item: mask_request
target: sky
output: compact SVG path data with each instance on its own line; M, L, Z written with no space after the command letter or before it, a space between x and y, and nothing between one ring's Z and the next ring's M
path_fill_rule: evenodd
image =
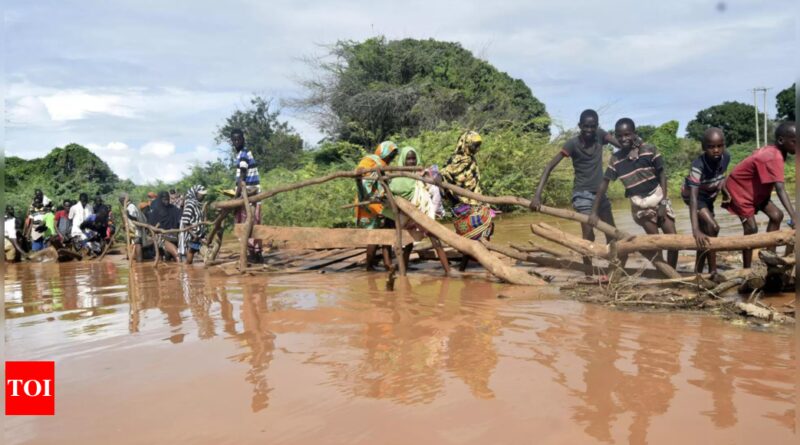
M313 74L303 59L325 55L325 45L341 40L361 40L383 34L387 39L418 38L457 42L510 76L522 79L546 106L557 127L573 128L582 109L597 108L604 128L625 115L640 124L658 124L675 119L684 127L701 109L732 99L752 104L752 87L768 86L768 113L775 115L775 95L794 81L795 7L792 0L676 0L671 2L615 1L478 1L468 0L383 2L369 1L287 1L227 0L159 1L141 0L89 1L6 0L4 15L5 75L5 154L27 158L41 157L54 148L74 142L86 146L105 160L118 175L138 183L178 180L192 164L215 160L228 146L214 144L214 132L234 110L243 108L254 93L274 98L276 103L303 95L298 81ZM312 147L323 136L306 116L285 108L282 114Z

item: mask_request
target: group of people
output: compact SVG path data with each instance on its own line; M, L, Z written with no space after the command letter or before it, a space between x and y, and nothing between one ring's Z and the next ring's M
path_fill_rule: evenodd
M35 189L32 201L25 215L20 229L13 206L7 206L5 210L4 243L6 261L13 261L18 257L27 257L29 253L41 251L50 246L58 248L71 248L76 251L96 255L100 253L104 245L115 234L115 226L110 209L98 194L90 204L87 193L81 193L78 200L66 199L55 209L52 201L39 189Z
M600 129L598 113L590 109L582 112L579 118L579 133L568 140L546 166L530 203L530 210L541 210L543 191L553 170L565 157L571 159L574 172L572 206L577 212L588 216L587 223L581 224L583 239L594 241L594 228L600 220L614 227L612 207L607 194L610 181L620 180L630 201L632 218L648 234L676 234L675 215L670 200L664 159L656 147L643 141L637 134L635 122L628 117L617 120L613 134ZM716 220L714 205L718 196L723 195L722 207L741 219L745 235L758 232L754 215L761 210L769 219L767 231L778 231L784 215L770 199L774 189L790 217L788 223L793 229L795 211L784 187L784 164L788 155L796 152L796 130L794 122L782 122L775 129L775 143L758 149L727 173L731 157L726 150L724 132L718 128L707 128L702 139L702 154L692 161L681 188L680 198L689 206L692 231L698 249L695 270L699 273L707 266L712 275L717 273L716 255L707 249L710 238L719 235L719 225ZM443 202L449 204L457 234L471 239L491 238L495 212L490 206L465 196L411 178L394 178L384 182L392 194L407 199L432 218L444 216ZM440 171L436 165L422 172L440 185L443 181L474 193L481 194L480 172L476 158L482 142L479 133L468 131L461 135L454 153ZM357 179L356 224L365 229L396 227L395 217L383 198L387 193L380 181L380 172L372 171ZM422 163L419 153L415 147L398 148L392 141L385 141L359 163L358 168L369 169L391 165L411 167ZM367 268L373 268L378 246L369 246ZM427 235L412 223L401 217L401 227ZM674 268L677 263L678 251L668 251L666 262ZM447 271L446 260L435 237L430 238ZM749 268L752 261L752 251L743 251L743 266ZM383 245L383 258L386 268L391 267L389 248ZM608 162L604 162L604 147L609 144L615 147ZM663 261L662 252L648 252L649 259ZM583 258L586 264L591 265L591 258ZM466 268L467 257L460 267Z
M181 195L172 190L148 194L151 201L138 205L129 201L126 193L119 197L120 204L125 207L127 237L132 245L132 253L134 261L141 262L145 256L154 255L157 248L165 258L192 264L194 257L200 250L205 241L206 229L203 223L202 202L207 194L205 187L199 184L190 187L186 194ZM146 225L159 230L158 235L154 240L149 234ZM160 231L171 231L165 233Z
M160 192L151 196L152 201L145 211L130 202L126 207L126 216L129 221L137 221L128 224L129 238L133 246L133 253L135 261L141 261L146 248L157 249L164 254L165 259L171 259L188 264L193 264L195 255L199 253L203 246L210 243L202 204L207 196L207 190L202 184L193 185L185 194L180 194L173 190ZM231 144L236 152L234 157L235 169L234 181L236 185L234 189L222 192L232 197L240 197L245 191L249 197L260 192L260 177L256 161L251 151L245 147L244 133L239 129L234 129L230 134ZM261 262L262 258L261 240L251 239L248 242L248 253L251 261ZM261 221L261 202L251 203L255 222ZM242 207L235 215L236 224L246 222L247 211ZM160 230L156 240L148 239L149 230L144 227L143 223ZM127 196L120 196L120 204L127 202ZM172 231L178 231L164 233L160 231Z
M5 261L13 261L18 258L27 258L29 254L41 251L51 246L57 249L68 249L85 257L99 256L117 231L110 207L104 203L101 195L95 196L91 204L87 193L80 193L78 201L67 199L54 210L51 200L36 188L33 199L20 228L12 206L6 206L5 223ZM128 195L124 193L119 197L120 204L128 203L125 210L128 221L136 221L127 225L135 259L141 262L144 253L154 250L153 240L148 240L143 224L147 224L164 230L190 228L177 234L169 233L159 237L158 246L166 255L191 263L195 253L199 251L205 232L205 226L201 224L202 220L200 204L206 194L205 188L201 185L195 185L183 196L174 190L148 193L148 200L138 205L128 201Z
M586 110L580 115L579 124L580 133L566 142L563 148L546 166L530 206L532 210L540 209L542 192L551 172L564 157L571 158L575 174L572 195L572 205L577 212L588 215L588 224L582 224L583 239L594 241L593 228L600 220L614 226L611 205L606 195L610 182L616 180L621 182L630 201L633 220L649 234L676 234L674 212L668 195L667 174L662 156L654 146L643 142L637 135L635 123L629 118L620 119L616 123L613 137L599 128L598 114L592 110ZM773 189L789 215L788 225L794 229L795 210L784 187L784 165L789 154L796 154L796 128L794 122L781 122L775 130L774 144L759 148L732 169L731 173L727 175L731 157L726 149L724 132L718 128L707 128L701 142L703 152L691 164L681 187L680 198L688 205L692 230L698 249L694 270L699 273L708 265L708 271L713 275L717 273L716 255L707 249L710 237L716 237L720 231L713 208L717 197L723 196L721 206L740 219L745 236L758 231L754 215L761 210L769 219L767 231L779 230L784 215L771 200ZM604 172L602 148L608 142L619 148L610 157ZM752 251L746 249L743 253L743 266L749 269L752 259ZM666 262L674 268L677 263L677 251L669 251ZM654 252L651 258L664 260L660 252Z
M490 238L494 228L493 219L496 213L491 207L474 199L454 193L437 185L445 182L474 193L482 193L479 168L476 157L482 143L480 135L474 131L467 131L460 136L455 152L445 163L441 170L436 165L423 169L420 173L423 178L429 178L433 184L406 177L398 177L383 181L388 190L380 182L381 172L374 169L391 165L411 167L422 165L422 159L417 149L410 146L400 148L392 141L383 141L373 153L366 156L358 164L357 169L373 169L356 180L357 186L356 209L355 213L357 226L364 229L393 228L398 224L409 231L417 240L427 236L446 272L449 272L449 263L440 241L434 236L425 231L403 215L395 215L393 209L384 203L384 196L388 193L406 199L424 214L432 219L441 218L446 215L444 203L452 211L456 233L470 239ZM367 248L366 268L372 271L378 246L372 245ZM387 269L391 268L390 250L388 246L382 246L383 262ZM407 263L413 246L407 243L403 252L403 261ZM466 269L469 258L464 256L460 269Z
M614 226L612 207L606 195L610 182L616 180L621 182L630 201L633 220L649 234L676 234L675 215L671 205L664 160L656 147L643 141L637 134L635 123L629 117L617 120L613 134L600 129L598 113L586 109L579 117L579 134L570 138L546 166L530 203L530 210L541 210L543 191L552 171L566 157L571 159L574 171L572 205L576 212L589 216L582 226L583 239L594 241L594 227L601 221ZM366 229L391 228L399 226L410 231L417 240L428 236L446 272L450 267L440 241L402 214L397 215L386 202L386 195L402 196L431 219L444 218L446 206L451 211L456 233L470 239L490 238L494 230L495 211L489 205L441 186L444 181L474 194L482 194L480 171L476 157L483 141L476 131L467 131L460 136L454 154L442 165L416 169L426 182L407 177L386 177L376 168L392 165L408 167L423 166L422 157L417 148L408 146L400 148L392 141L385 141L359 162L357 169L372 169L358 177L355 208L356 226ZM716 255L708 249L709 239L719 234L714 207L718 196L723 195L722 207L741 219L745 235L758 232L755 215L759 210L769 217L768 231L778 230L784 215L771 200L773 189L790 216L788 223L793 229L795 211L784 187L784 164L788 156L796 152L796 130L794 122L782 122L775 129L775 143L758 149L727 173L731 158L726 149L724 132L718 128L707 128L702 139L702 154L692 161L682 186L680 197L689 207L692 231L698 250L695 268L700 273L707 263L710 274L717 273ZM98 194L91 205L86 193L81 193L77 202L67 199L54 211L51 201L37 188L19 237L13 207L6 207L5 242L6 261L26 252L20 238L35 252L50 245L67 246L97 254L116 232L110 209ZM137 206L124 194L118 199L125 207L126 227L136 261L142 261L144 249L159 249L168 257L191 264L196 253L208 242L201 204L208 192L202 185L195 185L182 195L173 190L148 194L149 201ZM236 129L231 132L231 144L235 151L235 189L224 192L233 197L260 193L260 177L256 160L245 144L243 131ZM384 266L391 268L391 252L388 246L371 245L367 250L367 269L374 268L377 250L381 247ZM261 240L252 239L248 241L250 260L261 261ZM178 230L149 239L146 225L163 230ZM261 221L261 202L250 202L256 223ZM609 144L616 147L604 169L604 147ZM242 206L234 216L237 223L246 222L247 210ZM751 267L752 251L743 251L743 267ZM669 251L666 262L676 267L677 251ZM406 245L402 258L407 264L412 245ZM464 257L461 268L466 268L468 258Z

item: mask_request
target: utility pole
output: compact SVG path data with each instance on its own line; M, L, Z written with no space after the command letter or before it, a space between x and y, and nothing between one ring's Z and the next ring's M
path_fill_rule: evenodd
M753 88L754 102L755 121L756 141L756 148L760 147L760 142L758 114L757 93L757 88Z
M767 107L767 91L771 89L766 87L758 87L753 89L755 114L756 142L756 149L768 143L768 130ZM757 95L758 91L763 94L763 117L764 133L763 144L761 144L760 133L760 129Z

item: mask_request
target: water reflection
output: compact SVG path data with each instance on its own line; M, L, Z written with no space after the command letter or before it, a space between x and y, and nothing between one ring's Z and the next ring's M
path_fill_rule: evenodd
M236 361L249 364L249 368L244 379L253 386L252 390L251 411L256 412L269 407L269 394L272 390L269 386L266 374L273 356L276 336L269 329L269 322L266 315L269 311L267 304L267 295L264 291L264 287L246 283L242 288L241 319L243 323L243 331L234 335L238 342L249 350L231 357Z
M508 288L485 281L419 276L397 279L394 292L386 291L384 274L308 275L260 277L217 276L200 267L136 265L132 268L111 264L29 265L7 268L6 285L7 342L9 357L20 359L85 348L87 336L105 332L105 338L123 338L133 357L140 353L149 361L200 349L202 359L173 364L189 375L224 362L220 376L233 374L228 387L196 389L239 397L236 402L252 413L284 412L288 393L302 392L290 402L314 412L318 392L333 407L345 407L365 401L389 403L396 409L479 403L473 409L489 406L501 410L519 395L533 412L552 410L577 425L586 439L608 443L647 443L658 426L693 417L703 422L705 432L732 431L755 422L786 432L794 430L794 339L789 333L765 333L733 327L713 317L682 314L640 314L609 311L604 307L538 299L535 295L498 299ZM509 426L501 414L487 422ZM97 357L98 352L86 352L87 361ZM240 384L249 396L242 397Z

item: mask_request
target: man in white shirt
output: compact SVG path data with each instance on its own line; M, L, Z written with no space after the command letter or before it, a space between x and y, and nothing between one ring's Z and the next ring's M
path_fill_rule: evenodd
M6 262L13 262L18 251L24 259L27 255L18 244L16 233L16 220L14 214L14 210L12 206L7 206L5 214L4 237L4 242L5 258Z
M88 216L92 214L93 208L88 202L88 195L85 193L81 193L79 197L79 202L71 207L68 217L72 222L71 236L76 239L82 241L86 239L86 237L80 227L80 226Z

